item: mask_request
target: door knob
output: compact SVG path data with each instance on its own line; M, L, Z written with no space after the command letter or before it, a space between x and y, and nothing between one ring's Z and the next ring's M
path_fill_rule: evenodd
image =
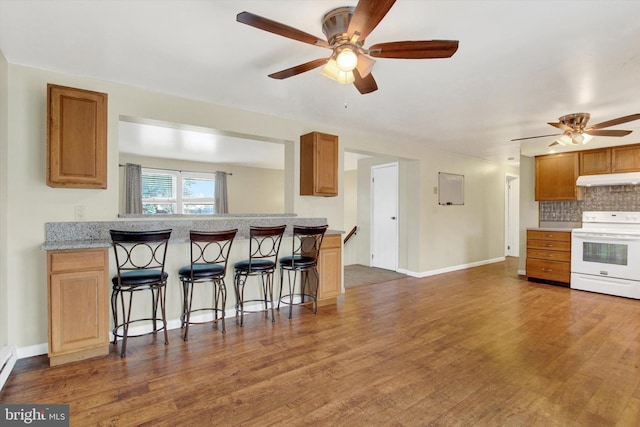
M391 217L392 220L396 220L396 217L394 216Z

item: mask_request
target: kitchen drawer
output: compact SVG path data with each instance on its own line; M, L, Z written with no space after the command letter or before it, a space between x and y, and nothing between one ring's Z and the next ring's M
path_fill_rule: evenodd
M552 261L533 259L527 259L526 266L526 271L528 278L533 278L556 281L566 283L570 283L570 263L564 262Z
M571 253L563 251L554 251L538 249L527 249L527 259L536 259L556 261L567 262L571 262Z
M49 252L49 267L51 273L70 271L89 270L104 269L107 264L107 259L106 252L102 249L88 250L58 250Z
M565 232L554 231L532 230L527 230L527 239L540 240L547 240L560 241L571 242L571 233L567 231Z
M571 241L560 241L538 240L533 240L527 239L527 249L539 249L557 251L565 251L570 252L571 248Z

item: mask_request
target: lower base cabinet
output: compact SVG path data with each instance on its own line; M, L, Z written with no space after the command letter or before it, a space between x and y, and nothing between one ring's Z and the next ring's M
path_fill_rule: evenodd
M342 293L342 236L339 234L331 234L324 237L318 259L318 270L320 278L320 283L318 291L318 305L324 305L335 303L336 297Z
M108 274L108 249L98 249L68 250L55 250L47 252L48 279L48 303L49 307L48 354L51 366L108 354L109 349Z
M527 248L526 273L528 278L561 283L568 285L570 282L571 270L571 232L534 230L527 230Z

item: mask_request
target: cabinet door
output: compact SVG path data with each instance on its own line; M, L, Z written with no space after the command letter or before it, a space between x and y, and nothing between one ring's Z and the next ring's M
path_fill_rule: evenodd
M95 188L107 188L107 94L48 84L47 184L53 187Z
M612 172L616 173L621 172L635 172L640 171L640 145L635 145L629 146L611 147L612 159Z
M104 270L76 272L51 274L50 293L50 322L54 326L50 328L50 354L57 354L89 347L108 344L108 318L105 288Z
M336 196L338 193L338 137L334 135L325 134L316 132L300 136L300 195Z
M580 175L590 175L611 173L611 150L607 148L603 149L598 149L583 151L581 151L579 155L580 159Z
M318 300L334 298L340 295L342 291L342 264L341 235L328 235L324 238L319 256L318 263L318 270L320 278L320 286L318 290Z
M576 181L579 174L579 159L577 151L571 153L567 153L539 156L535 157L535 179L536 183L535 190L535 199L539 201L574 200L578 200L580 195L576 186Z

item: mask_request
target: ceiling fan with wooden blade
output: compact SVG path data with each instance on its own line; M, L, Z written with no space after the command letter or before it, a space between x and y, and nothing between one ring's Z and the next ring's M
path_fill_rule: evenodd
M376 28L394 4L396 0L360 0L355 7L342 7L334 9L325 14L322 20L322 29L327 41L287 25L245 11L237 15L238 22L281 36L316 46L331 49L330 57L318 59L270 74L269 78L284 79L324 66L321 73L330 78L344 84L352 83L361 94L371 93L379 88L370 71L375 63L373 58L418 59L449 58L457 51L459 42L454 40L402 41L375 44L368 49L364 47L365 38Z
M587 142L583 135L595 136L622 137L631 133L631 130L622 130L602 129L604 128L618 125L640 119L640 113L621 117L596 124L591 126L586 126L590 118L590 113L575 113L560 117L558 122L549 122L548 124L563 131L563 133L536 136L512 139L511 141L518 141L544 137L559 136L550 146L559 145L576 145Z

